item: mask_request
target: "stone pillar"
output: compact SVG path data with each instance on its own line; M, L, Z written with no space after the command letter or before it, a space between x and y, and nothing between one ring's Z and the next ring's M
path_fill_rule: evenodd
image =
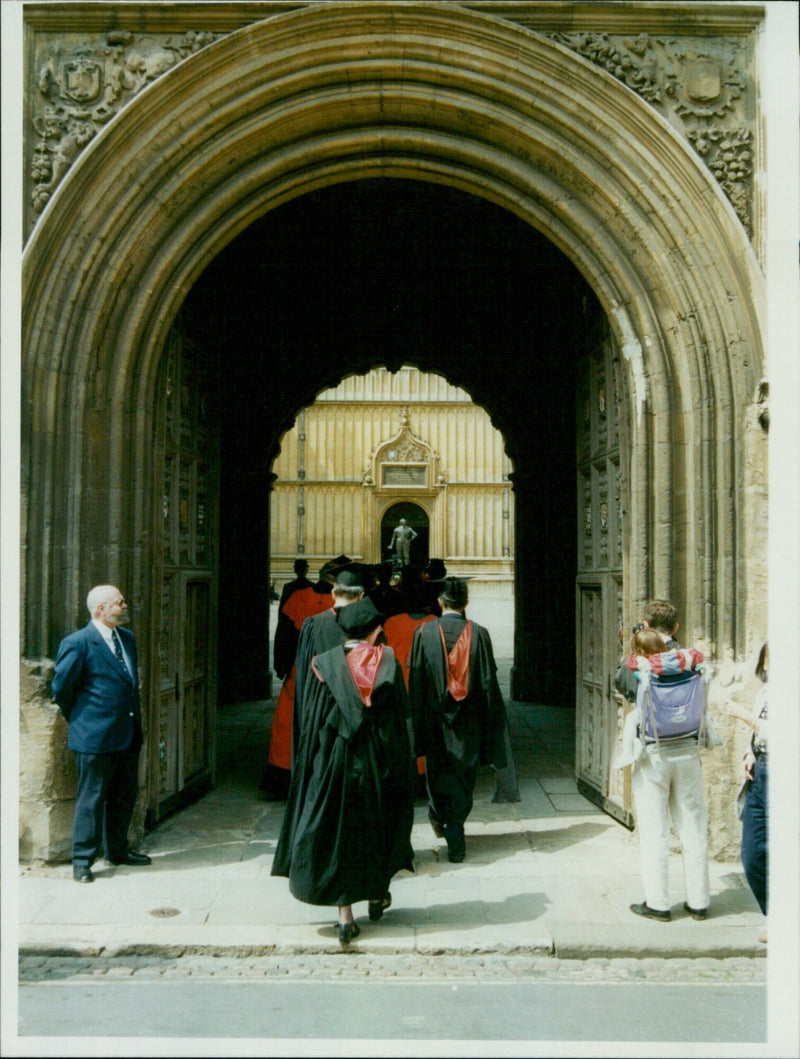
M38 662L22 659L20 675L19 854L23 862L57 862L70 860L72 828L77 780L73 755L67 748L68 727L58 708L50 699L50 684L53 672L53 662L46 659Z

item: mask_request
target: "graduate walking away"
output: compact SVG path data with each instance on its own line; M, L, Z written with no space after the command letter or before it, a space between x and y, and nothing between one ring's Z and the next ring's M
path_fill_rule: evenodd
M450 862L463 862L466 850L464 824L471 810L479 765L491 764L497 776L494 802L520 800L512 757L506 712L496 675L496 665L488 630L465 617L468 595L466 581L447 577L437 599L443 612L440 618L420 625L414 635L410 660L409 693L416 755L425 757L430 821L436 835L446 839Z
M413 823L412 759L407 724L407 699L401 670L390 647L374 642L379 634L381 618L371 601L365 599L342 608L337 621L346 641L314 657L307 680L300 731L284 818L272 867L272 875L287 877L292 895L308 904L338 907L338 937L344 947L361 932L353 917L352 904L366 899L371 920L378 920L391 903L389 881L400 870L414 871L410 837Z

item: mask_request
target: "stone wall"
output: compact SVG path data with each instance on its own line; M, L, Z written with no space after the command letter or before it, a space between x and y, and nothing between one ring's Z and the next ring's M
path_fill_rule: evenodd
M40 661L22 660L20 676L20 740L21 746L19 784L20 856L23 861L42 861L53 862L69 860L72 823L75 801L76 775L73 754L67 750L67 725L57 706L50 700L49 687L53 672L53 663L47 659Z
M67 747L68 726L59 709L51 699L49 691L54 665L50 659L36 661L22 660L20 670L20 753L19 776L19 857L23 863L45 862L50 863L68 862L71 858L71 840L77 778L74 755ZM141 837L144 827L144 806L141 797L135 810L130 832L133 841ZM140 765L140 789L144 786Z

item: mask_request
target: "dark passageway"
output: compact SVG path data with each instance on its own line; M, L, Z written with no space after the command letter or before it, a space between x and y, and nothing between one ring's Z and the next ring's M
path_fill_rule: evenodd
M388 179L340 184L300 197L271 212L242 232L208 267L184 302L183 322L191 336L220 361L221 485L219 640L221 702L263 696L263 673L250 662L261 650L250 616L266 609L269 474L281 435L321 389L379 364L398 368L405 362L439 374L468 391L504 435L513 465L516 509L517 623L536 644L529 657L515 659L536 700L574 704L574 668L569 661L575 634L576 505L575 500L575 387L577 354L597 312L591 291L563 254L529 226L489 202L443 186Z

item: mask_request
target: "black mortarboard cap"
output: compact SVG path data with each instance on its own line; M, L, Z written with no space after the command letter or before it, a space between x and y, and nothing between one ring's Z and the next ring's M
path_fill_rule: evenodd
M340 608L338 612L338 625L349 638L360 639L365 637L382 623L383 618L369 597Z
M349 562L343 566L333 571L336 583L349 587L362 587L366 590L371 588L375 575L375 569L372 565L355 562Z

